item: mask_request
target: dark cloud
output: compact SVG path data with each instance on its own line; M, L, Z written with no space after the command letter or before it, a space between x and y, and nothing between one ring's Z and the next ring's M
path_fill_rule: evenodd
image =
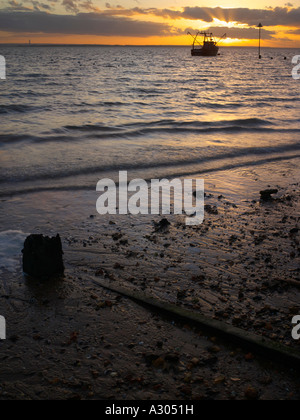
M186 7L180 11L180 10L149 8L145 9L138 7L127 9L111 6L108 2L107 9L103 13L110 16L118 16L153 15L164 18L169 18L175 20L181 19L198 20L208 23L214 22L214 18L227 22L236 22L240 24L246 24L252 27L257 26L261 21L264 26L293 26L300 27L300 8L291 8L290 3L289 2L287 7L282 7L262 9L236 8L224 8L218 7L214 8L206 7Z
M124 7L120 5L114 6L113 6L109 3L107 2L105 5L106 8L109 9L124 9Z
M21 3L16 1L17 0L10 0L9 2L8 0L8 5L6 9L4 10L15 11L29 11L34 9L25 6Z
M78 0L62 0L61 4L65 7L66 11L72 13L77 14L81 10L85 10L92 12L100 12L100 8L95 5L94 4L92 0L84 0L82 1Z
M296 29L298 30L291 30L287 32L288 34L299 35L300 35L300 29Z
M79 8L77 2L73 0L63 0L62 3L63 6L65 7L66 11L73 13L77 13L79 12Z
M25 6L22 1L21 3L15 0L10 0L6 2L8 7L4 8L4 10L9 11L52 11L53 9L50 4L54 1L59 1L57 0L50 0L49 3L41 3L40 1L34 0L24 0L24 1L27 5Z
M295 9L283 8L279 7L272 9L259 9L237 8L227 9L218 7L214 8L198 7L186 7L181 15L183 18L195 20L201 20L208 23L213 22L214 18L227 22L236 22L249 25L250 26L255 26L262 22L264 26L300 26L300 8Z
M82 9L94 12L97 12L101 10L96 6L93 4L92 0L87 0L84 2L79 4L81 5L79 5Z
M258 37L258 30L255 28L236 28L232 27L228 28L224 27L211 27L207 29L207 32L212 32L216 38L223 36L224 32L225 34L226 32L227 38L236 39L250 39L248 40L257 39ZM272 39L273 35L277 34L275 33L277 32L265 30L263 33L263 38L266 40ZM196 32L195 29L194 32Z
M257 39L257 25L260 21L264 26L264 39L271 39L276 33L267 29L271 26L287 26L286 34L299 35L300 27L300 8L280 8L258 9L236 8L231 9L199 7L187 7L178 11L152 8L145 9L138 7L127 9L121 6L112 6L108 2L105 10L100 11L92 0L25 0L21 1L15 0L8 0L6 9L0 10L0 30L12 33L43 34L82 35L126 37L172 36L185 34L186 31L166 23L144 21L142 16L151 15L159 16L167 19L180 20L184 19L195 20L201 20L211 25L210 31L219 37L226 31L228 37L234 39ZM224 22L237 22L246 26L245 28L233 27L217 27L214 21L214 17ZM59 2L69 13L65 15L53 14L53 2ZM299 29L292 31L290 27L294 27Z
M82 35L107 36L114 36L145 37L155 36L178 35L168 24L164 24L151 22L137 21L124 17L107 16L100 13L80 13L76 15L58 15L41 12L16 12L0 11L0 27L2 31L18 33L32 33Z
M40 1L36 1L32 0L31 2L32 6L33 4L34 10L39 11L43 10L50 11L52 10L52 7L50 5L43 3L38 2Z

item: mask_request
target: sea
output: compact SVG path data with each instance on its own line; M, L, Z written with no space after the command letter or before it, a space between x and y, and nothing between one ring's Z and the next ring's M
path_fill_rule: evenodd
M6 80L0 80L0 198L16 196L26 193L49 191L95 190L97 182L103 177L117 179L119 171L127 170L131 177L145 179L191 175L272 162L300 157L300 81L292 78L292 58L300 52L294 49L264 49L259 61L257 48L222 48L218 57L191 57L190 47L54 46L0 46L0 54L6 58Z

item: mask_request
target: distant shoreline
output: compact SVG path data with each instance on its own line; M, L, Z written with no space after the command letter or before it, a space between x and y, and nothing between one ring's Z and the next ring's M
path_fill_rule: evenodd
M136 47L143 48L190 48L190 45L120 45L116 44L112 45L108 44L38 44L34 44L22 43L24 44L16 43L0 43L0 47L26 47L30 48L37 47L120 47L129 48L133 47L138 48ZM222 46L222 49L236 48L237 49L257 49L257 46ZM264 47L264 50L278 49L285 50L289 49L290 50L295 50L299 48L293 47Z

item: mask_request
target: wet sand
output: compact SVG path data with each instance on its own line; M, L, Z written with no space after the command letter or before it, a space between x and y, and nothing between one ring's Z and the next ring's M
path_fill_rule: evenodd
M96 192L50 192L2 198L4 212L1 221L2 229L16 229L28 233L61 234L65 250L66 278L45 283L23 278L19 258L14 269L1 273L0 291L1 315L6 316L8 340L0 342L0 399L259 399L300 399L300 383L296 370L274 362L198 329L143 307L130 300L96 286L90 278L100 279L174 303L297 349L300 343L291 338L292 316L300 314L299 288L286 280L299 281L299 160L281 164L271 164L258 168L245 168L241 171L202 175L206 182L206 219L200 227L186 227L182 216L168 216L171 225L166 232L155 232L153 221L158 222L162 217L102 216L95 213ZM270 186L279 190L273 202L259 202L259 191Z

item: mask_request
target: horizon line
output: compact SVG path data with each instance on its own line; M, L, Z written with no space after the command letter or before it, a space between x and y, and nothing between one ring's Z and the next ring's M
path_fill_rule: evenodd
M147 44L143 45L137 44L75 44L65 43L67 44L59 43L18 43L1 43L0 41L0 46L9 46L32 47L46 46L51 47L63 47L67 46L80 47L142 47L170 47L168 48L174 47L191 48L191 45L177 45L159 44L161 45L153 44ZM252 48L256 49L258 47L256 46L229 45L225 45L220 48ZM269 47L267 46L263 49L296 49L300 47Z

